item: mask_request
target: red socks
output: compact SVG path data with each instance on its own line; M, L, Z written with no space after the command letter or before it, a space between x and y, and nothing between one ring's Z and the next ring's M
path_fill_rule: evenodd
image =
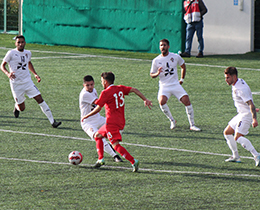
M117 144L114 148L117 152L132 164L136 163L135 162L134 158L133 158L127 150L119 144ZM95 138L97 151L98 155L98 160L103 159L104 155L104 144L102 138L97 138L97 137Z
M103 159L104 155L104 144L102 138L95 138L97 151L98 155L98 159L100 160Z
M114 148L117 152L132 164L136 163L135 162L135 160L134 159L126 149L119 144L117 144Z

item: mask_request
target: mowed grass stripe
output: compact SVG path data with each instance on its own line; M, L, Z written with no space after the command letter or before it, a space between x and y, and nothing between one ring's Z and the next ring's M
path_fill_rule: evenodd
M224 154L214 153L201 151L182 149L176 148L162 147L149 145L137 144L129 143L125 142L121 142L121 144L123 144L131 146L141 147L155 149L162 150L177 151L182 152L195 153L209 155L221 156L228 157L231 155L229 154ZM14 133L19 134L31 135L40 136L51 137L64 139L68 139L88 141L95 141L91 139L77 137L65 136L49 134L39 133L25 132L9 130L0 129L0 132ZM242 158L249 159L253 159L253 157L243 156L240 157Z
M130 58L118 57L112 56L94 55L88 54L72 53L64 52L46 51L35 50L31 50L29 51L41 53L59 54L64 55L69 55L67 56L60 56L42 57L32 57L32 60L43 59L55 59L70 58L74 59L75 58L82 58L87 57L98 58L117 59L123 60L142 61L142 62L145 61L150 62L153 60L142 59ZM207 67L212 68L219 68L224 69L222 68L226 68L229 66L213 65L206 64L190 63L186 62L186 65L195 66ZM237 67L238 71L239 70L260 71L260 69L250 68L243 68ZM10 48L0 47L0 49L9 50L13 48Z
M145 168L139 168L139 172L152 172L161 173L180 174L187 174L200 175L217 176L221 176L244 177L253 177L260 178L260 175L250 174L244 174L232 173L204 172L189 171L185 171L167 170L160 170ZM15 161L28 162L45 164L64 165L70 165L73 167L88 167L92 170L93 166L89 164L81 164L77 166L74 166L69 163L60 162L42 161L36 160L22 159L16 158L0 157L1 160ZM122 169L123 170L131 170L133 169L128 167L114 166L108 166L104 165L101 169L94 169L97 170L102 170L102 168Z

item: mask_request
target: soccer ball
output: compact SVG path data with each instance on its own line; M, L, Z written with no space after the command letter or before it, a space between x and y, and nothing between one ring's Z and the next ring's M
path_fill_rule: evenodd
M81 153L77 151L73 151L69 154L68 158L69 162L74 165L77 165L81 163L83 159L83 157Z

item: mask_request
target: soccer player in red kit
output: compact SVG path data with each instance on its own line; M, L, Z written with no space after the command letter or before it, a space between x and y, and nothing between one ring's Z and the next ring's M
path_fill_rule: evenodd
M101 93L99 99L95 100L96 107L90 113L83 117L82 116L82 121L87 118L97 113L105 106L106 118L106 124L99 129L96 133L94 137L96 142L96 146L98 154L98 159L94 167L98 168L105 164L103 153L104 153L103 143L102 138L104 137L108 138L111 143L113 147L117 152L131 163L133 168L133 172L138 172L139 161L130 155L130 154L125 148L120 145L120 141L122 141L122 137L121 134L124 128L125 124L125 120L124 111L125 103L124 96L129 94L129 93L133 92L137 95L144 101L144 105L149 107L151 110L152 102L145 97L139 90L135 88L122 85L114 85L115 75L111 72L105 72L101 74L101 79L102 85L104 89Z

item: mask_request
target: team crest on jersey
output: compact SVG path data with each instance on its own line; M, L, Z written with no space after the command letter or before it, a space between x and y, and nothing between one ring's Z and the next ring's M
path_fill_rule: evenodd
M21 56L21 62L25 62L25 57L23 56Z
M172 60L170 61L174 62L174 58L173 57L169 59Z
M25 58L28 58L28 54L24 55L27 57Z

